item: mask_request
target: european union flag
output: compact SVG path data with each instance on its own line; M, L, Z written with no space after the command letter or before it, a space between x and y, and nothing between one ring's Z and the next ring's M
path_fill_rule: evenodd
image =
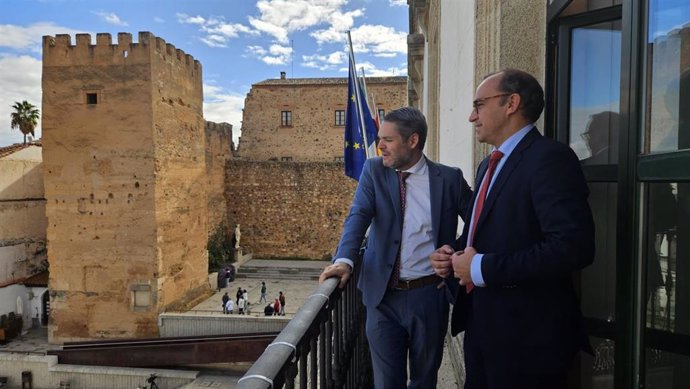
M348 83L348 96L347 109L345 121L345 142L344 146L345 174L353 179L358 180L361 174L366 157L366 147L362 133L362 121L360 118L357 101L355 97L357 89L355 88L356 74L352 61L350 61ZM367 140L369 145L376 140L377 134L375 123L368 108L367 101L361 90L359 92L360 99L359 99L362 110L361 116L363 119L367 134Z

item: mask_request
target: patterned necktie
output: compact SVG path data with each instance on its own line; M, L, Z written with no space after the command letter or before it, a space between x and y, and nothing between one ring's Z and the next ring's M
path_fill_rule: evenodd
M406 207L406 179L410 176L411 172L404 172L398 171L399 188L401 209L401 231L403 226ZM400 274L400 258L402 242L402 235L401 237L401 241L398 249L394 266L392 274L389 283L389 288L394 288L398 285Z
M497 166L504 154L496 149L491 154L487 171L480 190L475 201L476 202L473 222L470 231L468 245L473 245L474 241L474 236L487 194L488 188L490 184ZM466 285L467 294L473 289L474 285L470 283Z

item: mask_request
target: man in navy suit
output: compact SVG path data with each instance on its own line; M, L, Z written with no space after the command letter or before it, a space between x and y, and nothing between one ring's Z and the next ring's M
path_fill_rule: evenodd
M454 335L465 329L466 389L489 388L565 388L567 374L579 349L592 350L581 325L581 314L572 281L572 275L592 263L594 256L594 226L587 198L589 192L576 155L568 146L542 136L534 126L544 107L544 92L534 77L523 71L508 68L485 78L476 91L473 110L468 120L473 123L477 139L493 146L493 152L479 165L470 220L466 225L462 236L454 245L441 247L432 257L437 274L444 275L453 272L461 284L453 312L451 330Z
M339 276L341 288L347 282L354 266L361 266L358 287L362 292L367 311L366 331L370 347L376 388L435 388L442 356L444 335L447 329L450 293L443 280L435 275L429 256L437 247L454 242L457 235L458 215L465 218L471 196L471 192L460 170L434 163L422 155L427 133L427 125L423 114L415 108L406 107L388 113L378 135L382 157L366 160L349 214L346 220L333 264L326 268L320 278L321 282L332 276ZM361 263L355 263L366 232L370 226L367 246ZM450 283L457 290L457 280L450 278ZM410 377L408 385L408 353Z

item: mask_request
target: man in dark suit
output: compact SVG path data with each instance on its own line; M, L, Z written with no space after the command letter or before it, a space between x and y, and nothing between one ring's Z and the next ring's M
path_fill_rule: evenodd
M423 114L418 109L406 107L388 113L378 136L382 157L366 160L349 214L346 220L333 264L326 268L320 278L321 282L332 276L341 277L341 288L348 280L367 230L370 226L367 246L362 260L358 287L362 292L367 311L366 331L370 347L376 388L436 388L437 372L442 359L443 341L447 328L450 293L441 278L435 275L429 257L436 247L453 242L456 238L458 215L465 217L471 197L471 192L460 170L434 163L422 155L428 128ZM457 290L457 280L450 279L452 286ZM408 353L410 377L408 386Z
M473 110L470 116L478 141L494 146L493 154L482 162L478 170L470 223L466 224L463 234L455 245L441 247L431 256L438 274L454 273L461 285L453 312L451 328L453 335L465 329L466 389L487 388L565 388L567 373L579 348L592 350L581 326L581 315L571 278L573 273L591 264L594 256L594 227L587 199L589 191L575 153L567 146L542 136L534 126L544 107L544 92L535 78L521 70L507 69L485 78L476 91Z

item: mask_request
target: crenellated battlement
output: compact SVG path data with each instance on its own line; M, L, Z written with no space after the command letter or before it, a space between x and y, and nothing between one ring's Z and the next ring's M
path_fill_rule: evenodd
M92 36L88 34L76 34L74 45L72 42L72 37L68 34L57 34L53 36L43 36L43 43L44 63L49 66L98 65L125 64L134 64L161 61L187 68L192 74L201 75L201 63L190 55L170 44L150 32L138 32L138 42L133 42L132 33L117 33L117 43L113 44L112 36L108 33L96 33L96 43L92 45Z

